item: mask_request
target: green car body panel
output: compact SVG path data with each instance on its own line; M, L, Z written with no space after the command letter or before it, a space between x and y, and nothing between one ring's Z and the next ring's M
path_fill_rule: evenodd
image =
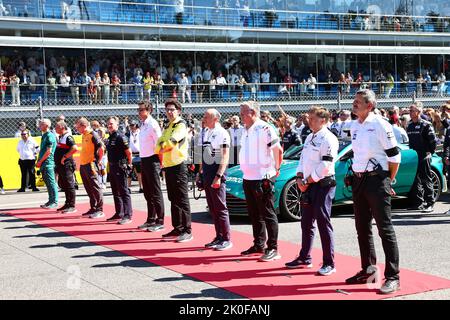
M393 187L398 196L406 196L412 187L416 174L418 161L416 152L412 150L406 145L398 145L401 151L402 161ZM344 179L351 164L352 152L351 143L341 148L338 154L338 160L335 165L335 174L337 183L334 203L339 204L351 200L352 196L351 189L344 186ZM274 205L278 209L280 205L280 197L286 183L295 177L298 163L298 160L294 160L284 159L280 169L280 174L275 183ZM242 185L243 181L243 175L239 165L228 169L227 173L226 190L227 193L239 199L245 199ZM442 158L435 154L433 154L431 163L432 169L438 173L441 183L442 191L446 191L446 180L443 173L443 165ZM290 155L301 152L301 146L297 146L285 152L285 159L288 152Z

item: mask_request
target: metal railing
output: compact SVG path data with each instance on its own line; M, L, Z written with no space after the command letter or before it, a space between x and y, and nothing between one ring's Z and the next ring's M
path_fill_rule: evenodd
M433 12L426 16L386 15L373 12L345 13L290 11L274 9L255 9L216 7L184 6L182 12L173 5L91 0L86 0L70 5L62 1L58 4L48 2L44 3L36 1L32 2L26 7L12 7L2 16L52 19L76 21L76 20L114 23L157 24L174 24L198 26L223 26L237 28L282 28L316 30L338 30L398 32L450 32L450 17L442 17Z
M183 103L194 104L223 103L232 103L246 100L265 101L301 101L332 100L352 98L357 90L364 88L372 89L379 98L391 99L408 98L415 96L419 98L426 97L450 97L450 92L448 84L435 81L425 83L416 81L402 82L366 82L327 83L319 82L312 85L307 82L299 82L227 84L222 85L206 83L200 83L185 85L175 84L153 85L148 89L144 84L131 84L87 86L79 84L66 86L37 84L12 86L8 85L4 86L5 90L0 90L0 103L1 107L16 106L37 106L40 102L45 106L84 105L94 105L135 104L139 101L146 100L161 103L168 98L176 98Z

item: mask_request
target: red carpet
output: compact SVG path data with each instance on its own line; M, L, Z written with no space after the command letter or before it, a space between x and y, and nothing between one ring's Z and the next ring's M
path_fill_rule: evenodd
M251 299L325 299L329 300L368 299L381 299L394 296L405 295L441 289L450 288L450 280L404 269L401 270L401 286L402 290L393 295L378 295L375 288L370 288L365 285L345 285L344 280L359 270L360 264L359 258L336 254L336 263L337 273L327 277L314 275L321 261L321 250L313 250L314 269L284 269L284 263L294 258L299 251L299 244L282 241L279 242L279 250L283 259L271 262L257 262L258 257L241 257L239 253L252 245L252 236L241 232L233 232L232 237L234 245L232 249L221 252L204 249L204 244L210 241L215 235L213 226L208 224L193 223L194 240L186 243L165 242L160 239L162 232L154 233L139 231L136 227L145 221L146 213L141 211L135 211L133 223L123 226L102 219L96 220L80 217L80 213L64 215L51 211L36 208L30 209L6 210L2 212L120 252L161 266ZM113 206L105 206L106 217L110 217L114 211ZM78 212L85 212L88 208L87 204L81 204L77 206ZM163 233L171 230L169 216L166 220L166 229ZM383 272L385 266L379 265ZM345 291L338 293L338 289Z

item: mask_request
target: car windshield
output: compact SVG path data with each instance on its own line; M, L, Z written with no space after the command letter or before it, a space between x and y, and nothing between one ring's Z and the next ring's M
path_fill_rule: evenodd
M300 158L301 152L303 148L303 145L299 146L294 145L284 152L283 157L284 160L299 160ZM348 146L351 142L347 140L340 140L339 143L339 147L338 152L342 151L342 150Z

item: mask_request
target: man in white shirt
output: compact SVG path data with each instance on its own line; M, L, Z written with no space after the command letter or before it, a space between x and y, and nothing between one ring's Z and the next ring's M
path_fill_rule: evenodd
M223 93L227 84L225 77L223 77L222 73L219 72L217 78L216 77L217 87L217 91L218 97L219 99L223 99Z
M139 117L141 121L140 127L139 138L141 165L141 176L144 195L147 202L147 206L148 214L146 222L138 227L140 229L155 232L164 230L164 202L161 189L160 174L161 169L159 156L155 152L156 143L161 134L161 130L157 122L151 115L153 108L152 104L147 101L143 101L138 104Z
M331 126L331 131L336 135L338 139L346 139L350 140L350 136L351 118L351 112L348 110L341 110L339 114L339 118L337 122L333 123Z
M244 128L240 125L240 121L239 117L235 115L231 117L231 122L232 124L228 131L230 135L231 141L231 150L229 167L232 167L239 164L239 153L241 145L242 134L244 130Z
M220 113L215 109L208 109L205 113L203 119L203 124L207 129L202 140L202 159L199 174L197 178L197 182L201 182L205 191L209 210L213 218L216 232L215 237L210 243L205 244L205 248L213 248L219 251L227 250L232 247L229 217L229 213L226 203L226 169L228 165L230 145L230 137L228 133L220 124Z
M189 80L186 76L185 73L181 73L181 77L178 84L179 84L180 95L182 99L183 104L184 102L185 104L186 96L188 97L188 102L192 104L190 90L188 90L188 86L190 85Z
M266 69L265 72L261 74L261 81L263 85L262 84L262 88L261 86L262 91L269 91L269 89L270 89L268 84L270 83L270 74Z
M274 202L273 198L274 190L274 180L278 177L281 164L283 151L277 134L272 126L260 119L260 108L256 101L249 101L241 104L240 109L241 118L245 126L241 141L241 149L239 155L239 159L243 176L243 186L249 215L251 219L253 231L254 244L247 250L240 253L245 256L256 254L263 254L259 261L270 261L281 258L277 251L278 227L278 222L274 207ZM267 238L267 249L263 249Z
M317 81L313 74L310 74L307 82L308 84L308 91L310 95L315 96L316 91L316 87Z
M21 139L18 143L17 148L19 155L19 164L21 171L21 188L16 192L24 192L29 184L33 191L39 191L35 183L35 168L36 156L39 146L35 141L30 135L29 130L25 129L20 134Z
M323 262L322 266L318 271L318 275L327 276L336 272L334 260L334 245L333 228L331 224L331 213L332 201L335 195L336 186L335 173L335 165L338 155L339 143L337 139L326 125L330 118L330 114L324 107L313 107L309 112L309 122L312 133L308 135L301 154L297 169L297 184L299 189L302 193L301 198L302 220L301 219L302 237L302 247L299 256L291 262L284 264L289 268L297 268L301 267L312 268L312 262L311 252L314 238L314 223L316 220L319 231L322 244L323 256Z
M354 175L351 183L354 203L355 224L358 236L362 270L352 277L346 279L346 284L365 284L378 276L377 262L372 230L372 220L375 219L379 234L383 244L383 249L386 259L384 276L386 280L378 292L382 294L390 294L400 289L399 274L399 252L395 233L391 218L391 195L395 195L392 185L401 162L401 155L397 147L397 143L391 125L386 121L373 113L377 103L375 93L367 89L357 91L353 104L353 113L359 118L353 122L351 127L352 147L354 154L352 168Z

